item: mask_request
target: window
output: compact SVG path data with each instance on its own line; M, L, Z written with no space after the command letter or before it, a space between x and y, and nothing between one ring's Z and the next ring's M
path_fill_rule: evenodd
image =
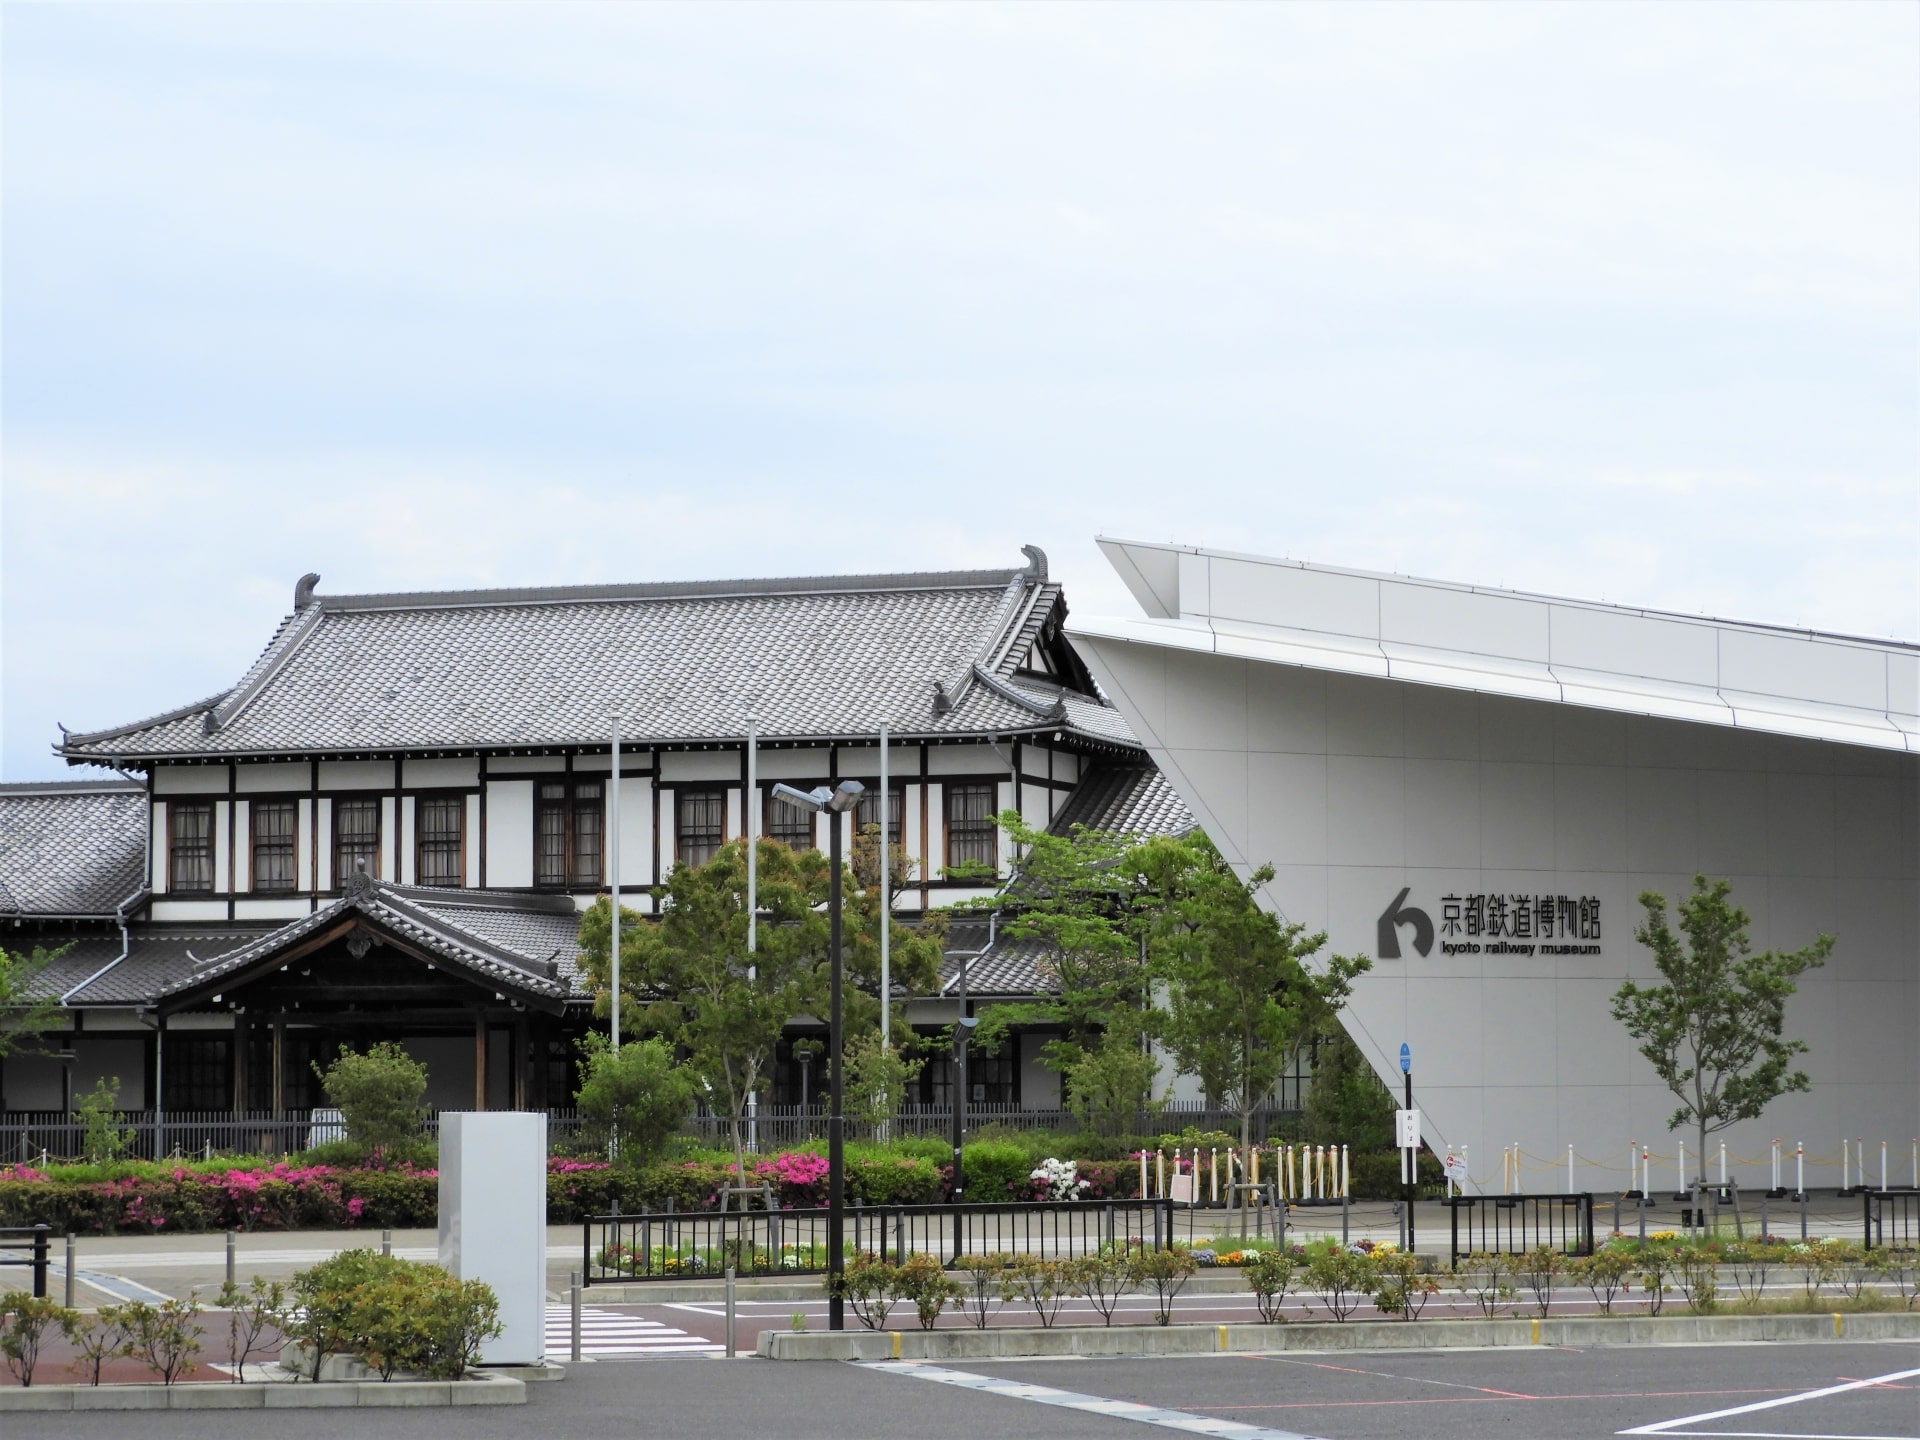
M169 889L174 892L211 892L214 886L213 805L209 802L170 802L168 808L170 839L169 870Z
M464 883L463 844L466 804L464 795L421 796L417 803L417 883L423 886L459 887Z
M780 842L796 850L804 851L816 848L815 813L781 799L775 798L768 792L763 811L763 831L767 838Z
M677 796L676 855L679 865L700 866L711 860L724 841L725 795L720 791L680 791Z
M378 878L380 870L381 803L379 799L336 800L333 809L334 857L333 878L336 888L344 888L346 881L363 864L368 877Z
M537 787L535 815L535 885L554 888L598 886L602 880L604 786L600 781L542 782Z
M950 784L946 789L947 863L949 867L971 864L998 865L997 827L994 816L995 784L989 783Z
M163 1067L164 1109L171 1112L231 1112L233 1098L230 1041L225 1037L170 1035L166 1038Z
M296 889L296 834L297 803L293 801L256 802L251 807L252 841L252 887L255 892L282 893Z
M900 845L904 797L903 791L898 788L890 788L888 793L887 820L887 840L890 845ZM856 812L856 829L862 831L868 826L878 824L878 791L870 787L859 800Z

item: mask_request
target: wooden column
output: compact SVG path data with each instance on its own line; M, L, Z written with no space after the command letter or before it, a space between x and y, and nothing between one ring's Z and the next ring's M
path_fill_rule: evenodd
M477 1009L475 1013L475 1067L474 1110L487 1111L487 1046L488 1034L485 1010Z
M272 1022L271 1039L271 1099L272 1115L275 1120L284 1120L285 1114L285 1016L276 1016Z
M237 1120L246 1109L248 1070L251 1030L251 1018L244 1014L235 1014L231 1044L232 1110Z
M530 1026L529 1091L527 1108L542 1112L548 1111L551 1104L547 1091L547 1056L550 1026L549 1016L537 1014L531 1017Z
M517 1013L514 1018L511 1031L513 1050L510 1103L512 1110L521 1111L529 1109L530 1085L530 1028L525 1013Z

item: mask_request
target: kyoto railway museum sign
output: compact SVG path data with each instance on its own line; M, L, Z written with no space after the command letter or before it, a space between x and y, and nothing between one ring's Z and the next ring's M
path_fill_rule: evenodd
M1442 954L1593 955L1601 954L1600 900L1596 897L1534 894L1446 894L1439 901L1440 919L1437 929L1427 910L1407 904L1411 887L1404 887L1378 919L1378 955L1383 959L1401 959L1400 930L1411 927L1413 948L1424 958L1438 941Z

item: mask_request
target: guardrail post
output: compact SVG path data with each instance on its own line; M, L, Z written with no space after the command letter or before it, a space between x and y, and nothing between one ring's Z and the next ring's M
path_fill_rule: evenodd
M75 1252L76 1246L75 1235L69 1230L65 1238L64 1291L64 1306L70 1310L76 1308L76 1261Z
M233 1286L236 1282L236 1233L230 1228L225 1235L225 1277L227 1286Z
M570 1277L570 1359L578 1363L582 1358L582 1272L574 1272Z
M1342 1244L1346 1247L1350 1242L1350 1200L1348 1196L1343 1194L1341 1198L1341 1214Z
M390 1258L392 1254L392 1228L383 1228L381 1250L382 1256Z
M735 1268L729 1265L725 1272L725 1354L727 1358L734 1358L736 1354L735 1326L736 1318L736 1299Z

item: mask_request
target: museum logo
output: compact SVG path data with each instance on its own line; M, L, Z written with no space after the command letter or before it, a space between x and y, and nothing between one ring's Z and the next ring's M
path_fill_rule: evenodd
M1591 896L1499 894L1451 894L1441 897L1438 936L1443 954L1600 955L1602 932L1599 898ZM1427 910L1406 904L1411 887L1404 887L1378 918L1377 951L1381 960L1402 959L1400 927L1411 926L1413 947L1423 957L1429 955L1436 941L1436 927Z

